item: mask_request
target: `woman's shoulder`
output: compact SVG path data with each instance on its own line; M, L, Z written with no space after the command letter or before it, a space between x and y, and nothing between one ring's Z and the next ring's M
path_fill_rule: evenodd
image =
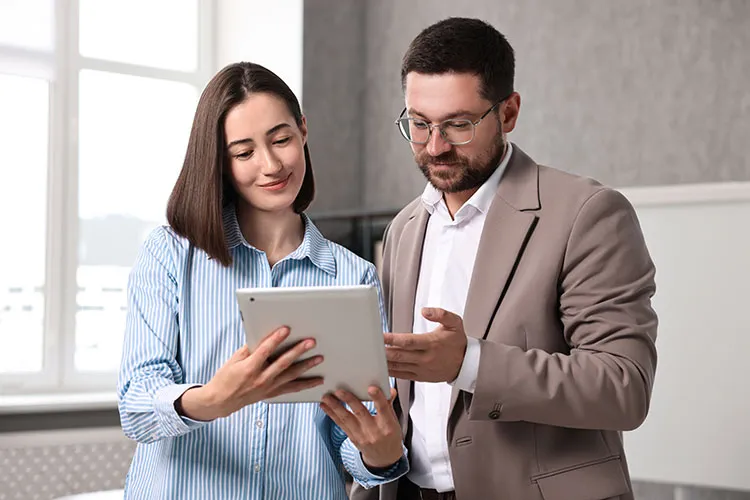
M342 266L348 269L358 271L363 275L369 272L375 272L375 268L374 264L358 255L344 246L325 238L326 243L330 249L337 264L337 266Z
M189 247L189 241L184 237L180 235L172 228L168 225L158 225L149 231L142 242L142 252L146 252L158 258L165 258L170 257L173 259L187 251Z

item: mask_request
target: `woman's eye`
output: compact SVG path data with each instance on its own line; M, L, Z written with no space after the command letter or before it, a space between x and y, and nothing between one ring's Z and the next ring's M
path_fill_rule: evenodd
M248 159L252 156L253 152L252 150L236 154L234 157L239 160L244 160Z
M290 139L290 137L286 137L273 142L277 145L282 145L288 143Z

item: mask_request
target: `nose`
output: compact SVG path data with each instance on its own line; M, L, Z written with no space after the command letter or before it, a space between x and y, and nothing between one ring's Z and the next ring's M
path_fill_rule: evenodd
M282 162L280 160L273 152L272 149L264 148L263 153L263 162L262 173L265 175L272 176L280 172L283 168Z
M445 141L439 129L437 127L432 130L426 148L427 152L432 156L438 156L448 151L452 148L452 145Z

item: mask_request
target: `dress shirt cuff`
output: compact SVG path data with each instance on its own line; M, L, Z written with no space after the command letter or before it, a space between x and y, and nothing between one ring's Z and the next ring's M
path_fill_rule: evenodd
M481 350L481 346L479 340L473 337L467 337L467 344L464 359L459 373L456 379L448 384L459 389L470 393L474 392L478 375Z
M348 437L342 445L341 450L342 461L345 467L352 476L354 480L367 489L396 480L409 472L409 465L407 457L408 453L406 447L402 444L403 453L401 459L381 475L377 475L368 470L364 463L360 452L354 445Z
M175 408L175 401L184 393L191 388L200 386L200 384L170 384L160 389L155 393L154 400L154 407L159 421L164 430L166 435L174 437L185 434L208 423L209 422L194 420L178 414Z

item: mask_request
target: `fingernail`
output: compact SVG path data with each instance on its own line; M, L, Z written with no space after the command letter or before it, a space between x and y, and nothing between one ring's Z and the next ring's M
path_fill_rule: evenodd
M285 327L283 327L280 331L279 335L283 338L289 335L290 331L289 328Z
M306 340L305 347L308 349L313 348L315 345L315 341L313 340L308 340L307 342Z
M313 363L314 365L318 365L318 364L322 363L323 359L322 357L318 357L314 359Z

